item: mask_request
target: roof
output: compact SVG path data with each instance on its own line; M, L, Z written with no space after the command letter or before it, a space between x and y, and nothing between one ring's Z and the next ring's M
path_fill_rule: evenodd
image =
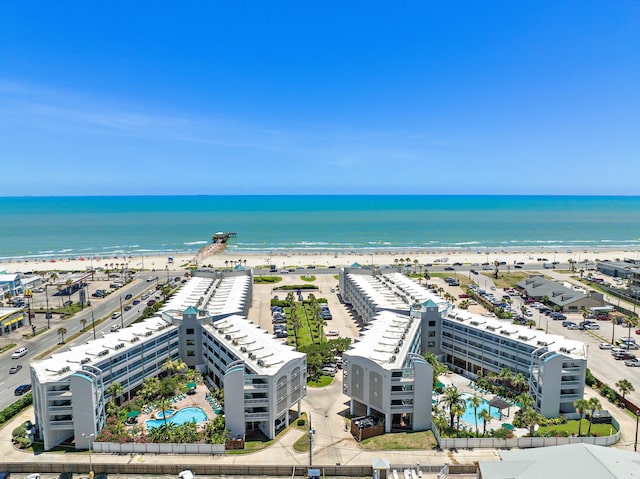
M547 279L537 274L517 283L518 287L524 289L529 296L540 298L546 296L552 302L560 306L570 304L588 297L588 295L584 293Z
M420 321L409 316L388 311L383 311L374 316L360 336L347 352L349 356L360 356L374 361L381 367L389 370L401 368L404 363L416 332L419 327Z
M160 334L167 328L176 328L159 317L153 317L121 329L116 332L105 333L103 337L72 346L68 350L54 354L43 360L30 362L32 373L37 375L40 383L59 381L82 369L82 364L93 365L113 356L121 354L128 348L138 346L141 340L146 341L153 339Z
M640 467L640 454L615 448L579 443L575 444L509 451L499 451L502 460L498 462L494 461L481 461L478 466L483 479L565 479L569 477L578 477L582 479L610 479L637 478Z
M471 327L487 331L498 336L504 336L510 338L511 340L529 344L533 350L544 346L550 352L557 352L564 355L580 359L586 359L586 346L582 341L572 340L561 335L545 333L544 331L536 329L531 329L525 326L512 323L510 320L502 320L494 317L490 317L460 309L451 309L444 318L451 320L459 321Z
M303 358L305 354L298 352L293 348L274 339L270 333L240 315L233 315L209 324L202 325L204 329L211 334L229 350L233 352L237 358L243 360L248 367L260 375L272 375L291 360Z

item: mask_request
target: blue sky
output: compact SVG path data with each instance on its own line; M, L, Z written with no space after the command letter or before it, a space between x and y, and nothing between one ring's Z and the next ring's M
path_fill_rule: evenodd
M231 194L638 194L640 127L640 4L636 0L556 1L242 2L71 2L25 2L5 0L0 9L0 195Z

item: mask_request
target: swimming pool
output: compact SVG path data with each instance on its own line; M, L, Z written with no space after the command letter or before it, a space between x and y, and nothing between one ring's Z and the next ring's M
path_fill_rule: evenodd
M204 411L200 408L196 407L189 407L178 410L169 418L169 411L165 411L167 416L166 422L180 425L189 422L201 423L207 420L208 418ZM145 421L146 428L150 429L161 426L166 421L163 419L154 419ZM158 414L162 417L162 411Z
M462 421L470 425L476 425L475 419L477 413L478 415L482 410L489 410L488 401L482 398L480 405L475 412L471 400L472 394L462 394L465 399L467 408L461 418ZM495 407L490 409L490 413L493 418L500 419L500 411ZM478 418L478 424L481 425L482 424L482 420Z
M171 409L166 409L163 414L163 411L159 411L155 413L155 417L158 419L163 419L166 417L167 419L175 413L175 410Z

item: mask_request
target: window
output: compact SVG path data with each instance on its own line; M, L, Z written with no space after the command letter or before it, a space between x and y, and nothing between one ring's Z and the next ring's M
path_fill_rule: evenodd
M195 356L195 351L191 350L188 350L187 352L187 356L191 357Z
M191 339L187 339L186 343L188 347L189 346L194 346L195 344L195 340Z
M428 333L428 337L434 337L436 336L436 332L434 331L429 331Z
M436 326L436 322L435 320L431 320L428 322L428 326L430 327L434 327Z
M435 341L428 341L428 342L427 346L430 347L435 347Z
M195 334L195 332L194 328L187 328L186 330L186 334L191 335Z

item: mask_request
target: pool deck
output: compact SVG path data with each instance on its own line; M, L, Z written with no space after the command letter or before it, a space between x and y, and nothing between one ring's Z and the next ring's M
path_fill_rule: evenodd
M207 387L202 384L198 384L196 387L196 394L190 395L182 394L183 398L171 403L170 408L176 411L188 407L197 407L203 410L207 416L209 420L215 418L216 414L212 407L206 399L205 395L209 393ZM147 413L143 412L145 408L143 406L143 411L140 412L137 423L138 427L144 427L146 430L146 421L156 419L155 414L156 412L161 411L156 407Z
M440 376L439 380L446 386L456 386L459 391L478 396L488 401L496 396L492 394L485 394L480 391L475 390L469 386L469 379L456 374ZM514 414L520 408L517 406L512 406L509 410L509 414L503 413L501 419L492 418L487 424L487 431L500 429L503 423L507 423L511 424L513 420ZM513 432L516 437L521 437L525 436L530 432L525 428L514 428ZM478 430L482 432L483 425L481 420L478 421ZM475 424L470 424L471 430L475 430Z

